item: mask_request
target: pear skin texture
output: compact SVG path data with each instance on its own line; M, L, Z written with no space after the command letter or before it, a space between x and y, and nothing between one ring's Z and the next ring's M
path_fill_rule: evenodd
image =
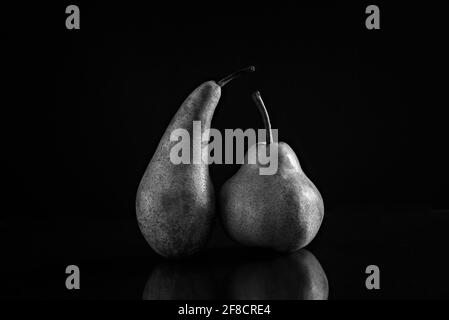
M188 131L190 135L190 146L193 147L193 121L201 121L201 133L210 127L212 117L221 95L221 87L212 81L204 83L194 90L185 100L169 124L145 172L138 188L136 199L136 214L140 230L151 247L162 256L172 258L178 258L191 255L199 251L207 242L212 228L215 211L215 202L213 185L209 176L209 169L207 164L192 164L192 158L195 151L191 150L190 154L191 160L190 164L173 164L170 159L170 150L180 141L170 141L170 135L173 130L182 128Z
M274 175L259 175L259 169L262 165L258 161L254 164L248 164L248 155L257 152L266 152L266 143L259 143L251 146L245 156L245 160L238 172L224 184L220 192L220 200L221 216L224 227L230 237L239 243L247 246L271 248L281 252L290 252L298 250L309 244L318 232L324 216L324 207L321 195L315 186L304 173L294 152L286 143L281 142L277 144L278 150L278 169Z

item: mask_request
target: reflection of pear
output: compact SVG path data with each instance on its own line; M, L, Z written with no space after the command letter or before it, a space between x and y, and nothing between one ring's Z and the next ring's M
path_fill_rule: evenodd
M313 254L303 249L287 256L279 256L267 259L245 263L237 267L232 277L230 290L231 290L232 299L244 300L248 299L261 300L275 299L294 300L325 300L328 296L328 282L324 271L320 264Z
M201 299L212 299L214 296L214 287L211 274L207 267L191 262L169 262L157 265L154 269L147 281L143 295L143 300L178 300Z
M233 249L212 250L206 251L195 259L165 262L156 266L151 273L147 281L143 294L143 300L185 300L196 299L200 300L221 299L274 299L297 300L327 299L328 293L328 283L325 273L317 259L308 251L304 249L286 256L263 250L255 249L249 250L245 248L231 248Z

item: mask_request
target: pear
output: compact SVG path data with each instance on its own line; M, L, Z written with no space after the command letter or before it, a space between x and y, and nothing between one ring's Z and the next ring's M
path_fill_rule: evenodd
M296 155L292 149L284 142L274 142L269 117L262 99L260 93L256 92L253 97L263 117L267 135L266 142L260 142L251 146L245 156L245 160L240 169L223 186L220 192L220 200L221 216L224 227L229 236L239 243L248 246L272 248L277 251L290 252L303 248L310 243L317 233L323 220L324 212L323 200L318 190L303 171ZM263 154L270 155L273 150L277 150L277 169L275 173L270 175L262 175L260 169L265 166L260 160ZM257 161L247 161L255 157Z
M208 81L200 85L188 96L172 119L160 141L154 154L141 180L137 191L136 202L136 212L139 228L149 244L156 252L165 257L177 258L191 255L199 251L206 243L211 231L215 210L215 202L213 185L209 176L208 165L202 161L175 164L171 161L170 154L177 141L171 141L170 137L175 130L183 129L189 133L191 150L190 155L190 161L202 146L202 142L193 141L194 137L193 130L195 121L201 121L201 138L208 141L208 132L214 112L221 95L221 88L234 78L246 72L254 71L254 67L249 67L232 74L218 82Z

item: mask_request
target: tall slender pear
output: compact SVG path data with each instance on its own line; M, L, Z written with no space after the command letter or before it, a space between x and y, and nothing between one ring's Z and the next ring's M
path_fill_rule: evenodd
M170 139L173 132L178 129L188 132L190 137L190 146L198 145L198 141L193 141L194 121L201 121L201 136L205 141L208 137L206 130L210 128L212 117L221 95L221 88L234 78L245 72L254 71L254 66L241 70L217 82L209 81L202 84L198 87L188 96L170 122L141 180L136 197L136 211L138 223L141 231L147 241L156 252L165 257L181 257L193 254L200 250L207 242L212 226L215 208L215 203L213 186L209 176L208 165L202 162L185 164L185 163L176 164L171 161L170 154L172 149L178 142ZM198 150L191 150L189 156L191 159Z
M324 214L324 207L322 198L318 190L303 171L293 150L284 142L273 142L268 114L260 94L256 92L253 97L263 117L267 133L267 142L258 143L250 147L245 157L245 161L237 173L228 180L223 186L220 193L220 205L223 224L228 234L239 243L250 246L269 247L279 251L295 251L307 245L316 235L322 222ZM261 153L270 154L272 148L277 148L277 171L271 175L261 175L259 169L264 166L259 161ZM256 163L247 160L252 158L257 158Z

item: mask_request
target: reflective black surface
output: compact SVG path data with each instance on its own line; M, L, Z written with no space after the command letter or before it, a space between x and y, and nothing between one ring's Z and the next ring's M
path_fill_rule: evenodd
M311 253L304 249L294 253L284 255L258 250L235 248L231 249L210 250L195 259L181 262L161 262L151 272L144 290L143 299L151 300L218 299L260 300L275 300L280 299L291 300L312 299L317 300L326 299L328 295L328 282L324 271L316 258Z
M449 286L447 248L449 238L446 228L449 217L449 212L424 210L404 210L388 211L378 208L378 215L366 209L353 209L329 211L318 236L307 249L286 255L260 249L241 248L232 243L219 227L218 222L209 248L198 255L181 261L168 261L156 255L144 241L134 220L117 220L41 221L35 220L27 224L19 220L2 221L2 242L12 244L3 254L4 279L2 283L2 297L14 298L115 299L290 299L368 299L449 298ZM65 267L70 264L79 265L81 273L81 290L70 291L65 288ZM366 267L373 264L380 268L380 290L366 290Z

